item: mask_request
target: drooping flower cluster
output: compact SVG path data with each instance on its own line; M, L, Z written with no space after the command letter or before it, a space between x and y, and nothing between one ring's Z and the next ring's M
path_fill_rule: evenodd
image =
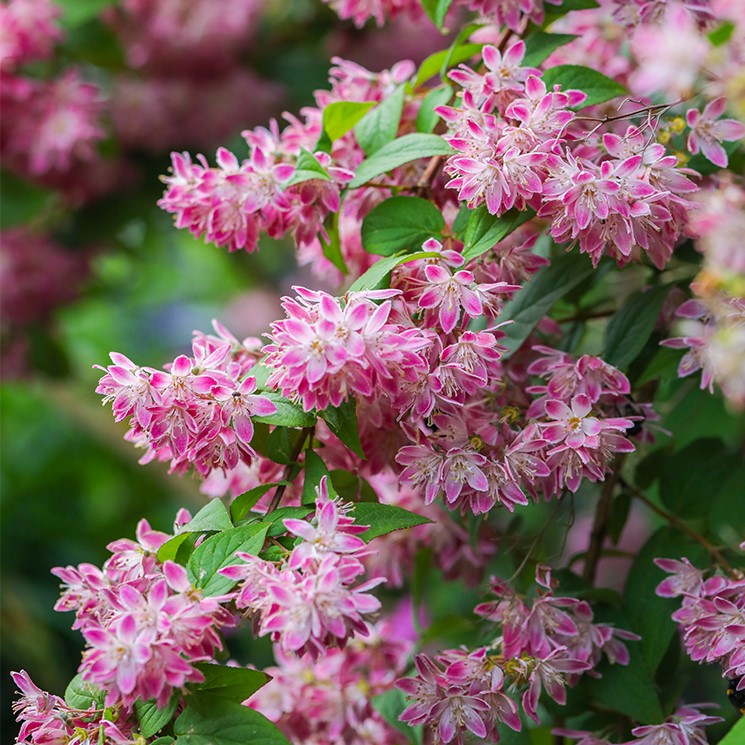
M265 396L256 393L256 378L247 373L256 361L256 355L216 323L218 337L195 334L191 357L180 355L163 371L140 367L121 354L111 353L112 364L105 369L96 391L104 396L104 403L111 401L116 421L130 418L131 427L126 438L147 451L140 462L170 461L172 471L183 473L193 464L199 473L206 477L215 469L234 469L239 462L249 463L256 454L250 444L254 430L252 417L270 415L276 411L276 405Z
M307 656L298 658L275 648L276 665L265 670L273 679L249 700L250 705L278 724L293 743L307 742L312 738L321 743L344 743L348 745L400 745L405 741L401 734L373 708L373 698L390 690L396 678L405 671L414 645L415 633L406 622L411 613L410 603L404 603L394 614L370 626L368 637L352 639L343 650L329 649L316 662Z
M551 234L558 242L574 242L597 263L606 252L623 265L645 252L657 267L664 267L683 232L691 204L685 196L696 188L673 155L667 155L663 145L650 141L641 127L630 127L623 136L608 132L600 139L582 129L582 118L572 111L587 98L581 91L548 90L538 70L520 66L525 53L524 41L515 41L503 54L493 46L485 46L482 54L486 72L478 74L464 64L449 76L464 89L457 107L444 106L437 109L450 128L446 138L458 153L448 159L445 170L452 178L448 184L472 209L484 203L491 214L500 215L510 209L535 209L540 217L551 218Z
M687 560L655 559L657 566L671 575L657 586L656 592L660 597L681 598L681 607L671 616L679 625L686 652L693 661L701 663L716 663L722 667L722 676L734 681L735 691L745 691L745 579L716 574L705 579L702 572Z
M369 616L380 608L380 601L367 591L385 581L382 577L354 585L365 569L361 559L370 551L359 535L369 527L358 525L348 513L348 507L330 496L327 480L325 476L318 489L313 523L295 519L284 519L284 524L289 533L301 539L288 555L278 564L241 552L236 555L246 563L221 569L222 574L240 582L236 597L236 606L246 609L254 617L259 636L271 635L272 641L284 652L302 654L306 653L314 660L328 648L343 647L356 634L367 635Z
M465 648L444 651L433 659L423 653L415 657L417 676L398 681L396 685L413 701L400 718L412 725L424 724L435 729L435 743L463 743L468 731L481 738L498 739L496 728L500 721L515 730L520 730L521 723L515 698L521 693L521 705L525 713L538 723L536 710L542 690L560 705L566 702L565 686L576 684L581 674L595 667L604 654L612 663L629 664L628 651L620 639L638 639L635 634L604 624L593 624L593 612L588 604L575 598L554 596L555 584L547 567L538 567L535 581L542 589L532 604L514 592L507 583L493 578L491 589L498 599L476 606L475 613L499 625L499 634L490 645L471 651Z
M212 660L222 644L217 630L232 623L232 617L214 597L203 597L201 591L194 588L184 567L169 560L162 564L156 557L157 550L171 536L151 529L146 520L141 520L137 530L137 541L122 539L108 545L112 555L101 569L89 564L56 568L52 572L63 581L63 592L55 607L57 611L75 611L76 618L73 628L81 630L87 645L80 668L84 680L105 691L105 707L121 703L127 710L138 700L155 699L160 709L167 704L174 690L182 689L187 682L201 681L205 676L194 666L196 662Z

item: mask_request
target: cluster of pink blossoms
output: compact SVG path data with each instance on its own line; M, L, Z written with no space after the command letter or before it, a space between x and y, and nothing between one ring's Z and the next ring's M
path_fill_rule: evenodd
M373 698L390 690L395 680L408 666L416 635L405 618L412 616L410 603L403 603L393 615L369 626L368 637L352 639L343 650L330 648L315 662L308 656L289 655L275 647L276 666L265 669L273 679L247 702L277 724L293 742L342 743L346 745L403 745L405 739L400 732L385 721L372 705Z
M700 663L716 663L722 666L723 676L732 680L736 691L745 692L745 582L743 576L731 577L717 574L705 579L702 572L691 564L688 560L656 559L654 563L671 576L658 585L656 591L659 596L673 598L682 598L681 608L671 616L679 624L686 651L691 659ZM745 552L745 542L740 547Z
M160 709L165 707L174 690L182 689L186 683L203 681L204 675L193 665L198 662L213 660L222 643L217 631L223 626L233 624L232 617L221 605L218 598L203 597L201 592L193 587L184 567L170 561L162 563L156 557L157 551L170 536L152 529L143 519L137 527L137 541L122 539L108 545L112 555L101 569L89 564L56 568L52 572L63 581L63 592L55 607L56 611L75 611L76 618L73 628L81 630L87 644L79 670L84 680L105 691L105 707L121 703L128 711L137 700L155 699Z
M491 644L472 651L464 648L443 651L433 659L423 653L415 656L417 676L400 680L395 684L413 701L400 718L412 726L422 724L435 729L435 742L464 744L468 731L481 738L498 739L497 724L503 723L515 730L520 730L521 724L515 697L520 694L523 711L535 721L539 722L536 710L542 690L560 705L566 702L565 685L575 685L582 674L594 668L604 654L611 663L628 664L628 651L620 639L638 639L635 634L606 625L593 623L593 612L588 604L575 598L554 596L555 583L548 567L537 567L536 582L542 589L532 603L514 592L507 583L493 578L491 590L499 599L476 606L475 613L499 625L500 633Z
M131 428L125 438L147 451L140 462L170 461L172 471L183 473L192 463L202 476L208 476L213 470L235 468L239 462L249 463L256 454L250 445L254 430L251 416L268 416L276 411L276 405L265 396L256 394L256 378L248 374L257 356L219 325L215 324L219 336L195 335L192 347L193 356L180 355L163 371L140 367L123 355L111 353L112 364L105 369L96 391L104 396L104 403L111 401L116 422L130 417Z
M551 219L550 235L560 242L573 241L597 263L606 252L623 265L645 252L656 266L663 268L683 233L691 204L686 196L696 188L674 156L666 154L664 145L650 142L643 129L630 126L625 133L588 134L575 110L587 97L581 91L548 90L538 70L520 66L525 53L524 41L515 41L503 54L493 46L485 46L482 55L486 71L478 74L464 64L449 77L463 87L458 108L446 106L437 109L450 128L445 138L458 153L449 158L444 170L453 177L448 184L471 209L485 203L488 212L499 215L512 208L537 210L538 216Z
M361 560L369 552L367 545L359 536L368 527L358 525L348 513L348 507L330 496L326 476L318 489L315 515L311 523L304 520L286 519L282 522L289 533L301 539L280 565L239 551L236 556L246 562L220 570L225 576L240 582L235 599L238 608L245 608L254 617L259 636L271 635L272 640L283 652L306 653L314 660L329 647L342 647L356 634L368 635L367 618L381 607L380 601L367 592L386 580L382 577L353 585L366 570Z

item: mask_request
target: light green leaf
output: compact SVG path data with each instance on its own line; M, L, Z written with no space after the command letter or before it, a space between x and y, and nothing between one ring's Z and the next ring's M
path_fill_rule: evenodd
M379 536L387 534L396 530L405 529L432 522L429 518L421 516L394 505L390 505L373 502L360 502L354 506L352 513L357 524L371 526L359 536L367 542Z
M252 418L254 422L287 427L294 427L299 428L311 426L315 423L316 419L315 415L311 412L305 412L300 405L286 398L280 393L276 391L262 391L261 395L264 396L274 403L277 408L275 413L265 416L257 416Z
M288 484L288 482L273 482L260 485L236 497L230 505L230 513L234 523L242 520L249 512L268 491L277 486L284 484Z
M61 6L62 10L62 16L59 23L66 29L70 29L80 25L90 20L95 17L103 10L108 7L115 5L118 0L55 0L55 4Z
M745 717L741 717L734 725L719 743L719 745L743 745L745 742Z
M82 674L78 673L72 679L65 690L64 699L66 704L72 708L82 710L88 710L93 703L96 708L103 708L105 692L84 680Z
M428 16L437 27L438 29L442 29L447 12L452 4L452 0L421 0L422 6Z
M545 70L542 79L549 91L558 83L564 90L577 89L587 94L587 99L581 106L587 106L599 104L620 96L627 95L627 91L622 85L593 69L577 65L561 65Z
M340 138L353 129L375 104L375 102L367 101L363 102L351 101L338 101L330 104L323 109L323 129L332 142Z
M312 506L305 505L303 506L293 506L281 507L264 516L264 521L270 524L268 534L269 538L286 534L287 530L283 523L283 519L303 519L315 510Z
M139 700L135 702L134 707L139 723L140 733L146 738L153 736L171 721L180 700L180 694L175 691L168 703L162 710L158 708L154 699L147 701L143 701Z
M188 561L187 572L195 586L202 589L205 596L209 597L222 595L230 591L237 584L234 580L219 573L219 570L231 565L243 563L234 554L239 551L257 556L262 549L269 526L266 522L260 522L232 528L206 539L203 543L198 546Z
M336 212L330 218L331 225L327 227L328 237L328 242L321 233L319 237L322 247L323 255L340 271L344 274L349 273L341 248L338 220L340 214Z
M424 158L450 155L454 152L450 146L443 138L435 134L413 133L404 135L386 144L359 165L355 177L349 184L349 188L356 188L371 180L407 163Z
M572 34L549 33L538 31L525 38L526 52L521 65L525 67L536 67L548 58L552 52L579 37Z
M282 185L285 189L291 186L311 180L315 180L319 179L328 181L332 180L328 173L313 154L303 148L298 158L295 173Z
M510 319L514 322L503 328L507 336L499 342L509 349L505 357L516 351L530 334L535 326L547 313L555 302L592 274L594 270L589 258L576 252L564 254L552 261L550 265L540 269L516 295L512 300L505 304L500 320Z
M353 292L376 289L381 287L395 267L401 264L420 259L434 257L438 255L434 252L418 252L413 254L389 256L379 260L374 264L353 283L349 289Z
M211 694L205 693L190 697L189 705L176 721L174 730L177 737L177 745L249 745L253 743L264 745L290 745L289 741L275 725L258 712L235 702L225 700Z
M223 699L240 703L244 701L271 680L270 676L259 670L208 663L197 663L196 667L204 674L205 680L194 687L195 693L208 693Z
M422 101L416 117L416 128L418 132L430 133L434 130L441 117L433 110L437 107L448 104L452 97L453 91L449 85L445 85L434 89L429 92Z
M157 554L159 560L163 562L167 560L175 560L178 549L191 533L212 532L223 531L233 527L227 508L219 499L213 499L198 512L189 523L181 527L177 534L161 546Z
M351 450L362 458L366 457L360 441L356 409L356 401L352 397L337 407L329 407L318 414L327 423L334 434Z
M432 237L440 237L445 224L441 212L429 201L418 197L408 196L396 196L381 202L364 218L361 231L362 243L366 251L385 256L390 256L401 251L413 251L420 250L423 242Z
M606 329L604 360L613 366L623 369L636 359L651 335L665 300L670 290L669 286L660 286L641 292L634 293L611 319Z
M489 213L485 205L481 205L471 212L465 232L463 256L467 263L491 249L513 231L533 217L535 213L531 210L520 211L513 209L498 217Z
M381 149L386 144L394 140L398 131L404 103L404 89L401 85L391 94L387 96L361 119L355 128L355 135L360 146L365 152L369 156Z
M432 54L423 61L420 66L413 84L414 89L418 87L433 77L440 74L443 67L447 62L447 67L453 67L468 60L481 52L483 45L479 44L466 43L457 45L451 50L443 50Z

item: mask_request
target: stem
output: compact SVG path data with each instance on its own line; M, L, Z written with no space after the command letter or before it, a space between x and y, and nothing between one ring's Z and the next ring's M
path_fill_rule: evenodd
M613 493L620 476L620 471L624 458L623 454L617 458L612 472L604 483L601 497L596 508L591 535L584 567L583 576L590 583L594 582L598 563L602 555L603 544L607 533L607 528L612 512Z
M298 465L297 461L302 451L306 441L310 437L312 441L315 428L313 425L302 429L296 441L292 452L290 456L290 460L285 469L282 480L290 483L292 470ZM284 483L278 487L275 493L268 509L268 514L277 509L287 487L288 483Z
M422 175L416 185L415 189L419 191L423 191L429 188L440 166L443 156L436 155L431 158Z
M653 511L664 519L672 526L681 530L707 550L718 565L735 577L739 575L734 569L724 557L719 549L694 530L674 514L668 512L657 505L644 495L640 490L624 481L622 481L624 488L627 489L632 496L638 499Z

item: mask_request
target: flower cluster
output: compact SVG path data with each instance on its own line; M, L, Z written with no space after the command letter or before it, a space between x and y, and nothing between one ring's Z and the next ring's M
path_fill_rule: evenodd
M664 267L684 229L691 204L685 196L696 188L674 156L666 154L665 146L650 141L641 128L632 126L622 135L607 132L601 139L587 134L581 126L582 118L572 111L586 99L584 92L548 90L537 70L520 66L525 53L524 41L515 41L503 54L493 46L485 46L482 54L486 72L478 74L464 64L449 76L463 88L459 107L440 107L438 111L450 127L446 139L458 153L450 157L444 170L453 177L447 186L458 191L458 198L473 208L483 203L491 214L499 215L514 207L522 211L530 207L551 220L551 234L557 241L578 243L581 251L590 254L595 266L606 252L623 265L645 252L657 267Z
M312 523L295 519L284 519L284 524L289 533L302 539L279 564L239 551L236 555L246 563L221 569L222 574L240 582L236 597L236 605L247 610L256 620L259 636L271 635L272 640L284 652L307 653L313 660L330 647L342 647L356 634L368 635L367 618L380 608L380 601L367 592L386 580L379 578L353 585L366 570L361 560L368 552L366 544L358 535L368 527L358 525L348 513L348 507L330 496L326 476L318 488L315 516Z
M103 403L111 401L116 421L130 417L130 429L125 438L146 450L141 462L154 460L170 461L172 471L183 473L192 464L205 478L215 469L234 469L240 461L249 463L256 454L250 444L254 430L252 417L270 415L276 411L276 405L265 396L256 393L256 378L247 374L256 361L248 347L239 343L217 323L218 338L196 334L192 347L193 356L180 355L163 371L138 366L121 354L111 353L112 364L105 369L96 391L104 396Z
M692 565L689 560L655 559L657 566L671 575L656 587L657 596L681 599L681 608L671 616L679 624L686 651L691 659L700 663L716 663L721 665L724 677L734 680L736 691L745 691L745 647L742 642L745 637L745 578L734 578L717 574L705 579L702 572Z
M500 722L520 731L521 723L515 698L521 692L521 704L525 713L539 723L536 710L542 690L560 705L566 702L565 685L575 685L581 674L595 667L603 654L613 663L628 664L628 651L620 639L638 639L635 634L606 625L593 623L593 612L588 604L575 598L554 596L555 584L547 567L538 567L535 581L542 589L532 603L515 593L507 583L493 578L491 589L498 599L476 606L475 613L499 625L500 633L491 644L472 651L465 649L446 650L433 659L423 653L415 657L417 676L400 680L396 684L413 701L400 718L411 725L425 724L435 729L435 742L463 744L467 730L481 738L498 739L496 728Z
M55 607L57 611L75 611L76 618L73 628L80 629L87 643L80 669L83 679L106 692L104 703L107 707L120 703L129 710L136 700L155 699L160 709L167 704L174 690L183 688L186 683L204 680L204 675L194 666L196 662L212 660L223 644L217 632L220 627L232 623L232 617L220 604L217 598L205 597L192 584L184 567L171 561L159 562L155 553L170 536L151 529L146 520L141 520L137 530L137 541L122 539L108 545L112 555L101 569L89 564L56 568L52 572L63 581L63 592Z
M348 745L400 745L403 741L401 733L390 725L372 706L373 698L390 690L395 680L406 669L415 638L414 630L406 626L405 616L411 614L410 604L406 603L390 617L370 626L368 637L352 639L343 650L329 649L315 662L308 656L288 655L275 647L276 666L266 668L273 679L247 702L277 724L293 742L305 742L312 738L319 742L336 742Z

